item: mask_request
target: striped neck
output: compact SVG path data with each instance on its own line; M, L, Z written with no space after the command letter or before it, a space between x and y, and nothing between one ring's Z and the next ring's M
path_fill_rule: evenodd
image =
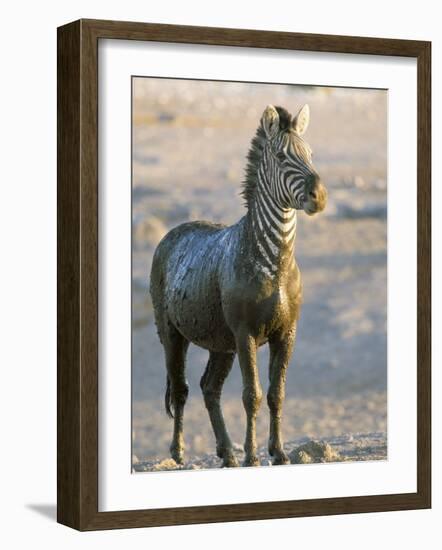
M280 207L270 194L270 186L265 174L262 164L258 173L258 183L254 198L249 207L248 215L251 231L251 238L253 245L254 258L259 269L268 276L275 278L286 272L285 267L293 261L297 217L295 209L287 209Z

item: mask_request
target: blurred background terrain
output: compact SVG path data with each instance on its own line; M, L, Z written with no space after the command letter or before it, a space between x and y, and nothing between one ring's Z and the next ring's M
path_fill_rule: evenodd
M133 240L132 293L133 327L132 384L133 454L141 460L163 459L168 456L172 425L164 410L165 370L162 347L157 336L148 288L152 255L157 244L168 230L185 221L203 219L232 225L246 212L240 193L249 146L266 104L281 105L294 114L306 102L311 106L311 120L305 138L313 149L314 163L329 190L329 202L325 212L311 218L299 212L296 248L296 258L302 273L304 285L304 302L298 327L297 342L288 373L283 422L285 439L338 437L344 434L387 433L387 91L373 90L143 78L133 78ZM199 386L209 353L191 344L188 355L187 376L191 390L185 411L185 429L186 455L193 456L215 451L215 442ZM241 444L245 434L245 418L241 398L241 378L237 361L224 387L222 401L227 425L234 441ZM258 419L258 443L265 446L268 430L268 410L264 399ZM262 386L266 390L268 352L266 346L258 352Z

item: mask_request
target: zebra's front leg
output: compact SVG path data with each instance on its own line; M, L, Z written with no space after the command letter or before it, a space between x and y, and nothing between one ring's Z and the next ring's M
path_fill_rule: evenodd
M287 333L273 337L269 340L270 354L269 377L269 387L267 395L267 400L270 412L270 430L268 450L273 459L273 464L278 465L289 464L290 461L283 449L283 443L281 429L282 410L285 394L286 373L289 361L293 348L295 338L296 328Z
M205 404L209 414L210 419L216 439L216 449L218 457L223 460L223 467L232 467L239 466L233 450L233 446L225 425L221 407L221 394L223 385L232 367L235 355L234 353L221 353L211 352L207 366L200 383L201 388L203 392Z
M242 376L243 382L243 392L242 397L247 419L246 437L244 446L245 454L244 466L259 466L259 461L257 455L256 428L256 418L262 399L262 393L256 361L256 342L254 338L247 334L236 338L237 349Z

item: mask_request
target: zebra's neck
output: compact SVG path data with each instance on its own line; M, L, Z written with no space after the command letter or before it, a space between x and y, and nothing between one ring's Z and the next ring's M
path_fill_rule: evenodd
M258 182L254 199L250 204L248 213L254 257L258 269L273 278L277 277L285 271L285 266L293 261L297 219L296 210L281 208L269 193L270 186L262 166L258 174Z

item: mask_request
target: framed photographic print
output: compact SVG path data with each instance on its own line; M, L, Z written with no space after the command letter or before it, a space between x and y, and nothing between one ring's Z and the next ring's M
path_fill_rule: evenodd
M431 507L430 366L431 47L429 42L89 20L80 20L58 28L58 521L79 530L89 530L427 508Z

